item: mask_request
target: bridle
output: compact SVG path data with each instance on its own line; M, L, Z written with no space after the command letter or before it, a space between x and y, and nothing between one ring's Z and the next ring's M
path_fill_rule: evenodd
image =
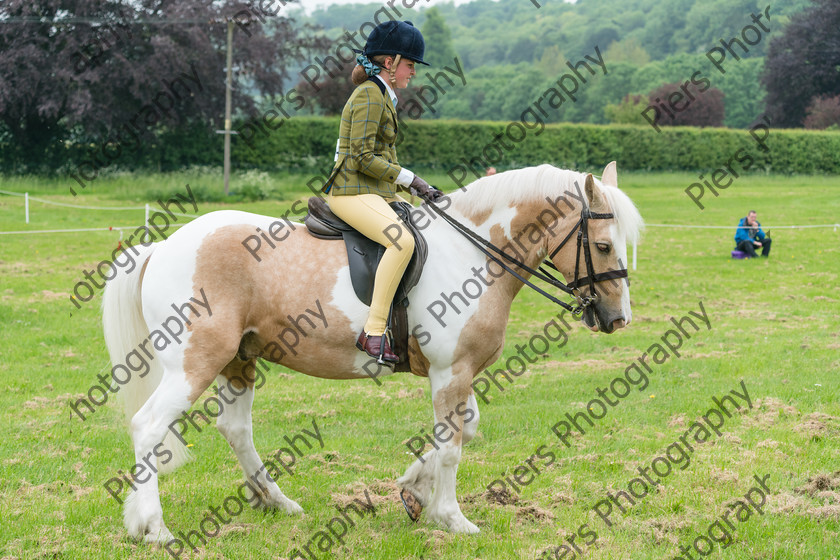
M595 274L592 262L588 233L588 219L614 219L614 213L593 213L586 207L582 209L579 220L566 236L546 258L537 271L516 258L506 253L453 218L432 201L426 198L429 207L466 238L491 260L500 265L503 269L540 294L576 315L580 315L586 308L596 302L599 297L594 284L608 280L628 278L627 268ZM577 230L577 249L574 280L568 284L553 276L543 265L560 272L551 260L565 245L571 238ZM575 297L578 303L574 306L559 299L534 284L508 265L491 251L495 252L504 259L533 276ZM586 277L580 278L580 257L582 248L586 270ZM580 292L580 287L589 284L589 295L583 296Z

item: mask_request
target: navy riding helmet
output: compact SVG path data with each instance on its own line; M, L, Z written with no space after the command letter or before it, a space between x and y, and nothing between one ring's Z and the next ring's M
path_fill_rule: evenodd
M394 55L398 54L417 63L428 65L423 59L425 48L425 43L421 33L410 21L397 21L391 20L377 25L368 37L363 53L369 58L376 55Z

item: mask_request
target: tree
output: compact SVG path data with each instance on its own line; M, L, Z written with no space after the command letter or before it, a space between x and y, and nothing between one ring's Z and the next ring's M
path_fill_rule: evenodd
M676 52L675 45L676 40L683 31L686 25L687 14L696 0L672 0L667 2L652 2L653 7L647 15L645 22L645 26L638 36L641 42L654 60L662 59Z
M550 45L544 48L537 66L546 76L558 76L568 69L565 63L566 59L560 50L557 45Z
M804 122L805 128L812 129L823 129L840 126L840 95L832 97L815 97L812 101L807 110L807 115Z
M663 84L687 80L696 72L708 64L708 60L704 55L676 54L638 68L626 93L636 93L649 92ZM709 76L709 72L703 72L704 76Z
M521 37L511 44L507 54L507 59L510 63L515 64L522 62L530 62L534 60L535 52L537 45L536 41L529 37Z
M291 77L289 68L324 41L305 37L287 18L262 14L265 23L260 23L243 2L199 0L177 2L149 0L127 3L104 0L7 0L0 5L0 113L2 128L10 137L9 146L20 154L19 161L40 162L66 140L113 141L119 130L141 136L167 128L195 126L219 127L223 118L225 88L223 79L226 18L236 16L235 63L246 82L235 85L233 92L234 107L250 111L256 107L256 96L281 92L284 81ZM254 21L246 27L246 18Z
M770 24L769 30L778 29L779 13L778 5L774 3L771 7L771 20L767 21L763 11L768 2L759 2L758 10L756 0L707 0L700 2L695 2L685 17L685 28L673 37L672 42L679 50L687 52L707 51L711 46L720 46L719 40L737 37L741 40L741 30L748 24L753 24L762 34L762 39L755 45L745 44L749 52L743 52L737 44L732 47L740 58L763 56L768 32L763 31L751 21L751 14L761 15L761 22L766 25Z
M642 113L648 105L648 99L642 95L631 95L627 94L619 104L609 104L605 107L604 112L606 117L610 123L627 124L635 124L644 125L648 122L642 117Z
M826 94L836 94L840 89L840 37L840 3L835 0L815 0L811 8L793 16L783 35L771 41L767 52L762 80L767 89L766 106L772 125L779 127L797 127L803 125L808 105L814 97Z
M639 66L643 66L650 61L650 56L636 38L630 38L614 42L609 47L604 54L604 58L612 63L615 62L627 62Z
M712 79L713 84L723 91L726 99L725 120L724 125L731 128L749 128L764 113L764 105L763 100L765 93L760 80L763 64L763 58L749 58L727 67L727 73L721 76L714 69L704 74Z
M619 39L620 35L620 31L616 25L599 25L587 35L583 45L585 50L591 49L598 46L602 52L606 51L611 44Z
M619 102L628 92L628 84L632 83L633 77L638 70L637 66L624 62L620 62L608 65L608 71L607 75L601 75L600 70L595 76L587 77L588 83L576 93L577 101L573 102L568 101L564 102L561 111L562 120L572 122L607 123L604 110L608 104Z
M301 80L295 88L307 101L309 112L315 112L316 107L321 114L328 115L340 115L348 99L356 86L352 83L351 72L355 62L348 64L344 69L336 73L334 78L327 75L313 84L306 80Z
M425 11L426 19L421 29L425 42L425 49L424 60L429 63L432 67L441 68L446 65L452 65L454 59L456 55L452 43L451 32L438 8L434 7Z
M701 92L699 87L690 87L686 90L695 98L693 100L680 89L683 84L679 83L665 84L650 93L648 97L650 105L657 107L661 115L656 123L660 126L722 126L724 118L724 95L718 88L709 88ZM672 117L660 106L664 104L674 116ZM680 92L681 98L669 97L676 92Z

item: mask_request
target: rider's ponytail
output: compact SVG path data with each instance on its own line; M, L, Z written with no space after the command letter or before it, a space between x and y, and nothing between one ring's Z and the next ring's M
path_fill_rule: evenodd
M368 72L363 65L358 64L352 69L351 79L354 85L359 85L368 79L369 75ZM377 55L370 57L370 62L371 62L380 68L384 69L384 62L387 57L392 55Z

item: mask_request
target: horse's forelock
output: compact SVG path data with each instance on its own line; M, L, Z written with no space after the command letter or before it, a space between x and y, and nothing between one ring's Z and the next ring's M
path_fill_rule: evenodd
M624 234L628 243L634 243L638 241L641 233L644 228L644 222L637 208L630 198L616 186L604 185L599 181L597 183L605 197L615 216L616 221L620 233Z

